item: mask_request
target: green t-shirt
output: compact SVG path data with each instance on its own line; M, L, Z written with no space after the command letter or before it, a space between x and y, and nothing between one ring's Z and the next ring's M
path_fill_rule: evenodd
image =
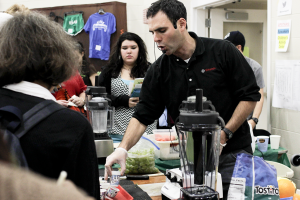
M84 21L81 13L78 14L72 15L68 15L64 17L64 20L63 27L66 33L72 36L75 36L80 33L83 29L84 25Z

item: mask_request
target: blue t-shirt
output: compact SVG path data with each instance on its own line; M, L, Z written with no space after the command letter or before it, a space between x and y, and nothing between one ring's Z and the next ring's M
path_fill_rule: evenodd
M110 51L110 40L111 34L113 34L116 30L116 20L114 15L108 12L104 13L106 14L101 15L98 13L96 13L90 16L84 27L85 32L90 34L89 35L89 58L99 58L102 60L107 60L109 59Z

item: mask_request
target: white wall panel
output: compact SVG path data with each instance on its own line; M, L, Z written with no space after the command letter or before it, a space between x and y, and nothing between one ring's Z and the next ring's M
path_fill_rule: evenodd
M271 31L272 42L271 51L271 82L272 88L271 92L273 95L273 91L275 76L276 60L300 60L299 48L300 44L300 1L294 0L292 2L292 14L283 16L277 16L277 2L272 2L271 13L271 24L272 22ZM300 153L299 142L300 144L300 112L286 109L275 108L271 107L271 133L281 135L280 145L288 150L288 156L290 159L292 155ZM290 40L289 46L287 52L281 53L275 52L276 32L276 26L278 20L285 20L290 18L292 21ZM300 188L300 167L292 167L295 173L293 180L297 183L297 188Z

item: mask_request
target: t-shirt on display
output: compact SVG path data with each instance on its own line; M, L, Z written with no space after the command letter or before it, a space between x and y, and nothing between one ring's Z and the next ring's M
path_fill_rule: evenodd
M111 34L113 34L116 30L116 20L114 15L108 12L104 13L106 14L102 14L96 13L90 16L84 27L85 32L90 34L89 35L89 58L98 58L102 60L107 60L109 59L110 51L110 40Z

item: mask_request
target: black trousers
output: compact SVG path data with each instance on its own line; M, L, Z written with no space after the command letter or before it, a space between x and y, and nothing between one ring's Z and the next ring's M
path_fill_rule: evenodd
M231 179L233 172L236 160L237 154L241 153L245 153L251 155L249 152L252 152L251 146L249 146L250 149L248 151L248 148L245 150L239 150L226 154L221 155L219 159L219 173L220 173L222 177L223 195L223 200L227 200L227 197Z

